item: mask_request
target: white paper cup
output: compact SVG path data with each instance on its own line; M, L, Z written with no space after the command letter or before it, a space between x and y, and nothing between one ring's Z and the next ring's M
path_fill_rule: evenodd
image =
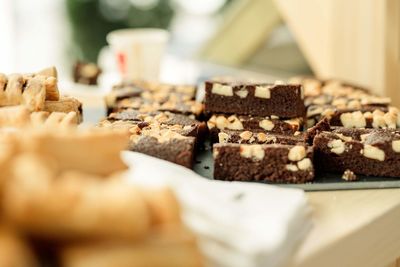
M115 56L119 73L124 80L144 80L157 81L159 77L161 62L169 36L168 31L161 29L143 28L141 29L123 29L110 32L107 36L107 40Z

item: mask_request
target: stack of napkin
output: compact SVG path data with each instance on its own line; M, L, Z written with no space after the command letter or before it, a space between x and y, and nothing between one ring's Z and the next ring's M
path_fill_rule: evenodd
M133 182L149 185L167 184L174 190L181 204L183 211L183 219L186 225L199 237L200 247L207 260L209 266L228 267L283 266L287 264L296 249L311 227L310 209L303 190L284 188L262 184L239 182L229 182L210 180L204 178L186 168L158 159L134 152L124 152L123 157L125 161L130 167L129 177Z

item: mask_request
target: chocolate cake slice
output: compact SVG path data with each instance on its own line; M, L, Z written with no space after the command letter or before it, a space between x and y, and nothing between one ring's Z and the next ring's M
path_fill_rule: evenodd
M168 111L185 114L194 114L199 117L203 110L203 104L194 101L196 94L196 87L183 85L174 85L158 83L142 82L137 81L137 82L119 84L113 87L112 91L106 96L106 102L108 113L130 108L141 110L143 112Z
M127 149L159 158L184 166L188 168L192 168L198 129L195 125L186 125L186 126L177 124L173 125L160 124L155 122L151 123L146 122L124 121L114 121L104 120L98 124L99 127L113 129L124 129L130 132L130 140Z
M304 117L305 113L303 90L301 85L270 84L260 83L236 82L205 81L205 112L209 114L214 113L239 114L243 115L264 116L269 116L273 115L284 118L293 118Z
M218 134L218 138L217 143L227 143L250 144L284 144L288 145L305 144L305 135L301 132L297 132L293 134L277 134L265 132L255 131L254 132L250 131L225 130L224 130L221 130Z
M337 128L330 132L324 132L317 134L314 140L314 148L316 161L316 165L320 171L344 173L342 172L349 170L356 174L372 176L400 177L400 131L384 129L355 129Z
M262 181L284 183L303 183L312 181L314 179L313 152L312 148L304 145L298 145L294 146L278 144L266 145L259 145L261 144L251 145L226 143L224 144L214 144L213 148L214 164L214 179L232 181Z
M210 117L211 118L207 121L207 125L211 135L211 139L215 141L218 139L218 133L222 130L232 130L258 132L269 132L279 134L293 134L302 129L303 125L303 118L284 119L282 120L276 116L257 117L242 115L235 115L215 114Z

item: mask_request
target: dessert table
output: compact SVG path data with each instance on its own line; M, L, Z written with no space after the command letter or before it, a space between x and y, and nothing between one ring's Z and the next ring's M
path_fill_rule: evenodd
M400 267L400 188L395 189L345 190L308 192L306 193L313 211L313 228L297 251L289 267L352 266L375 267ZM82 101L84 108L84 117L90 117L88 122L95 122L105 116L105 111L103 97L107 90L95 92L90 90L79 90L75 88L66 92ZM227 68L215 67L207 64L198 72L202 73L201 77L207 77L214 73L218 75L231 74L242 76L253 75L253 72L245 72ZM277 76L284 80L288 74L275 74L268 76L256 74L256 78L260 78L268 80L275 80Z
M400 257L400 189L349 190L308 192L307 195L313 210L313 228L294 256L291 267L350 266L359 266L368 267L381 266L400 267L400 261L395 260ZM99 118L104 104L101 97L90 97L80 94L73 94L86 105L89 115L96 114Z

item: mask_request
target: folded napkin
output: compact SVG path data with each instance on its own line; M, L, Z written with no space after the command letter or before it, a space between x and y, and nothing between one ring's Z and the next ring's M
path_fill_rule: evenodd
M206 257L209 266L234 267L252 267L265 266L277 267L286 265L299 244L311 227L310 210L303 190L284 188L265 184L209 180L200 176L187 168L162 160L134 152L123 152L123 159L130 167L129 178L132 182L149 185L167 184L173 189L181 204L184 222L199 238L201 250Z

